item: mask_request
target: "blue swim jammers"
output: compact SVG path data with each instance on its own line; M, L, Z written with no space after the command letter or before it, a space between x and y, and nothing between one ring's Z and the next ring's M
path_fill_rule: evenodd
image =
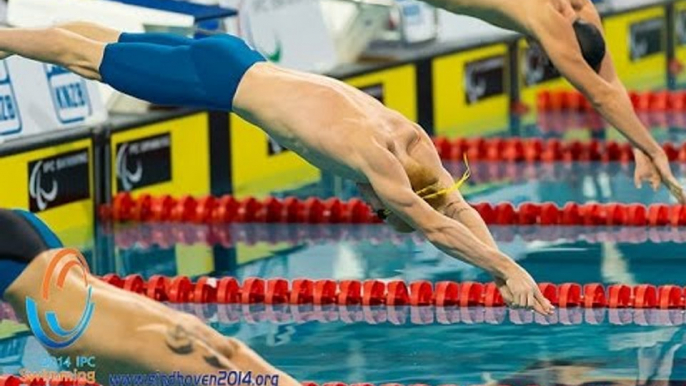
M172 34L157 33L125 34L120 35L119 42L106 45L100 72L103 81L119 91L132 96L155 104L190 107L226 111L231 111L234 97L245 73L256 63L266 61L263 56L251 48L240 38L225 34L197 39L192 39Z

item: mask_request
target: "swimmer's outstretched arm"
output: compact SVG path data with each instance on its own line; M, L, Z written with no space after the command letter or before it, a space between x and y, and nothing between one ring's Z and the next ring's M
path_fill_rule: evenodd
M495 249L498 248L497 244L483 219L475 209L473 208L464 200L459 192L453 192L457 197L451 200L451 204L443 211L447 216L459 222L469 229L481 242ZM511 301L514 297L509 288L507 282L500 277L494 275L494 281L506 301Z
M483 219L476 210L467 203L458 191L451 193L455 197L450 199L450 203L444 212L447 216L459 222L469 229L481 242L493 248L497 248L497 244Z
M540 291L532 277L515 262L492 245L482 242L464 225L436 211L413 191L407 174L396 158L386 149L371 142L368 149L361 149L362 154L374 154L374 157L362 160L359 167L365 174L373 189L386 207L415 229L421 231L431 243L449 255L484 269L507 286L507 290L501 292L508 303L514 306L532 308L543 315L552 314L553 307Z
M636 187L640 189L643 181L648 181L655 191L659 188L661 181L661 177L652 163L651 157L639 148L634 146L634 156L636 165L636 169L634 179ZM629 98L627 90L618 75L610 52L606 52L605 58L603 60L598 74L606 81L614 86L621 93L627 98ZM595 5L589 1L579 12L579 16L583 19L591 23L604 35L601 18Z
M94 307L93 317L83 336L74 345L62 350L52 351L55 356L73 356L80 355L95 356L98 381L102 384L110 384L109 375L140 373L154 374L158 372L163 374L177 371L188 374L216 374L220 370L241 370L271 376L278 375L280 384L288 386L299 386L295 380L271 366L240 341L222 335L191 315L181 313L144 297L121 290L89 276L89 282L92 286ZM34 259L5 292L4 297L21 317L26 319L26 297L35 300L42 315L48 310L56 312L61 326L66 330L75 327L85 307L86 291L83 277L78 269L72 268L66 278L64 287L60 290L53 285L49 301L42 300L41 285L50 260L57 251L51 250Z

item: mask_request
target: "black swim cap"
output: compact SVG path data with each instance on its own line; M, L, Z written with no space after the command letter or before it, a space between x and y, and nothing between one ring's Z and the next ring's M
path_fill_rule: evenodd
M605 42L599 30L592 24L579 19L573 22L573 26L583 57L588 64L597 72L600 70L600 66L605 56L606 50Z

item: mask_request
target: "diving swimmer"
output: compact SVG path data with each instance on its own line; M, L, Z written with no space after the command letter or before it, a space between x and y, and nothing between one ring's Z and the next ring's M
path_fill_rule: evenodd
M472 16L499 27L518 32L529 38L531 43L540 45L556 69L587 98L604 119L621 132L634 146L634 156L636 163L634 182L638 189L646 180L656 191L662 182L681 204L685 201L683 189L670 170L669 161L664 151L648 132L635 113L627 91L617 74L610 54L606 48L601 19L595 6L590 0L422 0L428 3L454 13Z

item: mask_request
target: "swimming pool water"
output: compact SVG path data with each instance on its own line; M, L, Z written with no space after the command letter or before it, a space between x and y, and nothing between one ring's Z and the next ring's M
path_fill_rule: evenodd
M686 380L686 335L681 326L684 314L678 311L666 316L657 314L620 315L628 324L613 324L603 309L599 324L587 324L583 309L557 316L552 325L544 325L542 320L516 325L517 318L532 318L502 309L492 310L501 324L469 323L483 317L484 309L446 310L456 323L444 324L436 318L437 309L351 310L355 312L384 316L394 311L394 320L345 322L339 309L316 313L309 321L295 320L290 308L281 321L270 320L266 310L208 306L201 308L189 305L184 310L198 314L221 332L244 340L266 358L301 380L359 382L487 384L494 382L511 385L600 384L611 382L629 385ZM252 276L266 277L348 279L490 281L489 277L478 269L447 257L417 235L394 235L384 226L239 224L216 227L169 224L142 224L102 229L95 245L111 243L117 246L115 254L86 253L95 273L142 274L235 276L241 279ZM491 227L501 249L522 264L540 282L685 284L682 265L686 260L686 229L658 228ZM537 164L473 163L473 176L464 192L471 202L568 202L672 202L666 190L634 189L631 166L614 163ZM42 369L46 353L22 328L6 321L0 324L0 373L12 373L21 368ZM352 184L336 184L326 175L322 183L296 193L348 198L356 193ZM661 140L681 141L684 133L680 130L662 130ZM678 321L675 326L641 325L640 321ZM463 163L447 163L453 175L462 175ZM683 165L674 164L677 176L686 175ZM551 135L527 128L524 135ZM571 318L582 323L566 325L560 321ZM327 317L333 321L325 323L318 319Z

